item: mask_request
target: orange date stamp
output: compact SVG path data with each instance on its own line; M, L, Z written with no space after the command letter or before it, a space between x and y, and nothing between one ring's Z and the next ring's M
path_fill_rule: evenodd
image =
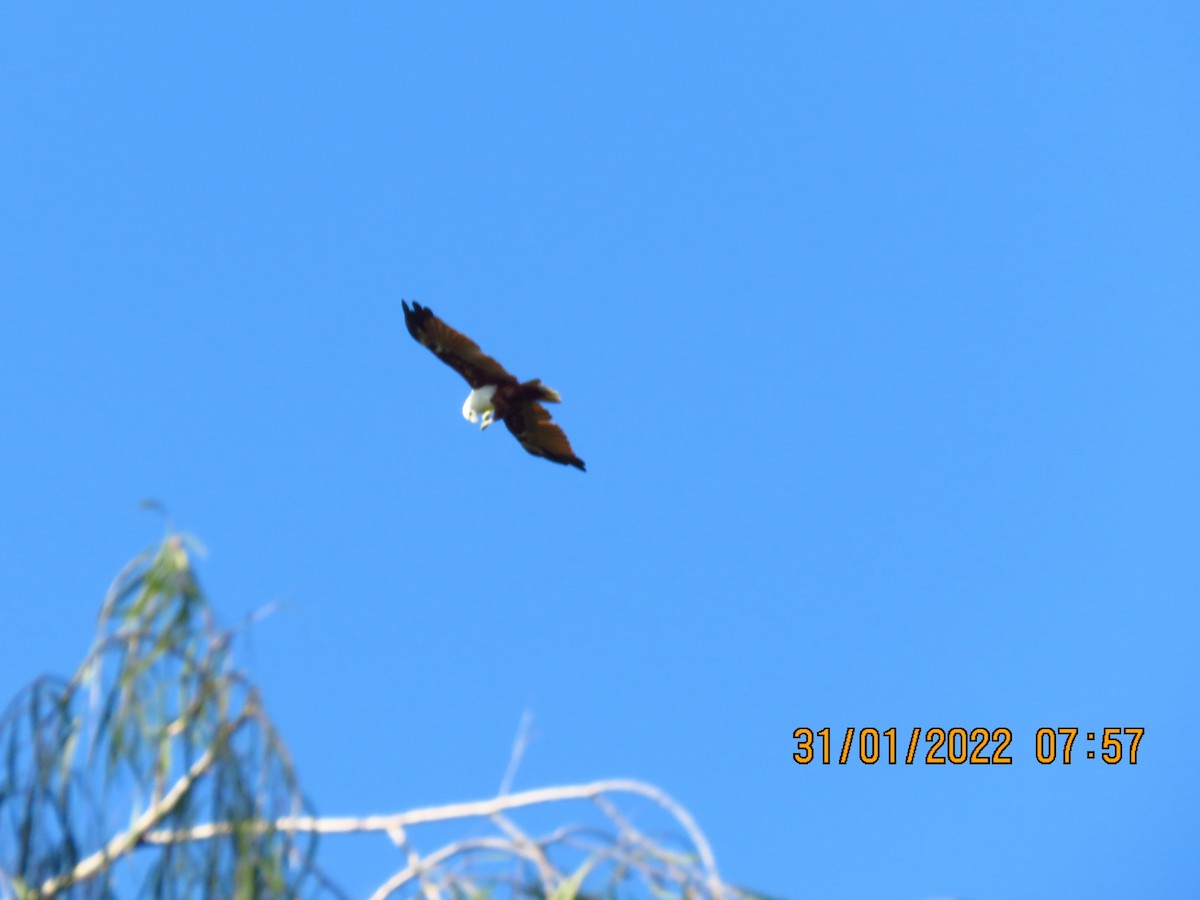
M793 759L797 764L846 765L853 761L866 765L884 764L891 765L1013 765L1013 731L1009 728L915 727L902 734L895 726L884 729L847 727L844 732L835 735L829 726L818 729L803 727L794 729L795 749ZM1139 748L1145 729L1141 727L1109 727L1087 731L1073 727L1040 727L1034 737L1034 759L1041 765L1069 765L1080 759L1099 760L1109 765L1137 765Z

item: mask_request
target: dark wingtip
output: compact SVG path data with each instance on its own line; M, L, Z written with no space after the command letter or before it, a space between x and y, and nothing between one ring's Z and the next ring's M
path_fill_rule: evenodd
M539 456L557 464L574 467L582 471L586 472L585 464L583 460L573 456L567 456L550 452L544 450L536 451L526 448L532 455Z
M406 300L401 299L407 328L414 338L420 339L419 328L425 324L432 315L429 309L414 301L410 308Z

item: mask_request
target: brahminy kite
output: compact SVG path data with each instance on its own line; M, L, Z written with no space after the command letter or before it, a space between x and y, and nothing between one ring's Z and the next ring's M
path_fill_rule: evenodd
M472 389L462 407L463 416L472 423L479 421L482 431L499 418L530 454L585 471L585 462L576 456L564 432L551 421L551 415L540 402L562 402L558 392L542 384L539 378L521 383L493 359L482 352L478 345L446 324L427 307L402 301L407 329L413 337L463 377Z

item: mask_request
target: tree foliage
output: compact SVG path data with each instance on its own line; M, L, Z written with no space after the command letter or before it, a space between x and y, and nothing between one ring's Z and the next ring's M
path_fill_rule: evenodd
M191 564L199 543L183 535L169 533L160 546L134 559L116 578L102 605L95 642L72 678L40 677L19 693L0 718L0 897L289 897L345 896L316 862L319 835L381 832L389 836L403 857L397 870L372 896L485 897L498 895L554 898L636 896L745 897L750 895L721 883L708 842L685 810L654 786L632 781L610 781L509 794L486 800L369 817L319 817L301 792L294 764L249 678L233 664L233 631L219 629ZM589 810L575 822L535 836L517 821L521 811L562 802L586 803ZM479 819L488 829L426 851L413 840L414 830L433 822ZM668 815L678 840L653 839L635 827L628 807L640 802Z

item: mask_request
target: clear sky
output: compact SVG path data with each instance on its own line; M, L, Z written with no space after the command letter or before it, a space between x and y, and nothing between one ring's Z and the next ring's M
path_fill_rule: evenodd
M277 598L286 604L241 646L320 812L348 815L490 796L497 790L522 711L536 723L516 788L627 775L660 784L696 814L729 880L791 898L1021 898L1183 896L1194 890L1200 784L1197 764L1200 250L1200 8L1191 3L602 3L121 4L98 13L64 3L0 5L0 693L8 697L39 671L70 671L85 651L106 583L163 528L136 504L154 496L210 548L200 577L228 623ZM522 378L541 377L565 397L554 413L589 466L586 474L529 457L501 427L481 434L459 415L468 386L405 333L400 298L424 302ZM798 727L1011 728L1011 766L795 765L792 730ZM1071 766L1037 764L1033 735L1041 727L1145 727L1137 766L1087 761L1082 734ZM328 848L348 890L362 895L400 860L372 841Z

